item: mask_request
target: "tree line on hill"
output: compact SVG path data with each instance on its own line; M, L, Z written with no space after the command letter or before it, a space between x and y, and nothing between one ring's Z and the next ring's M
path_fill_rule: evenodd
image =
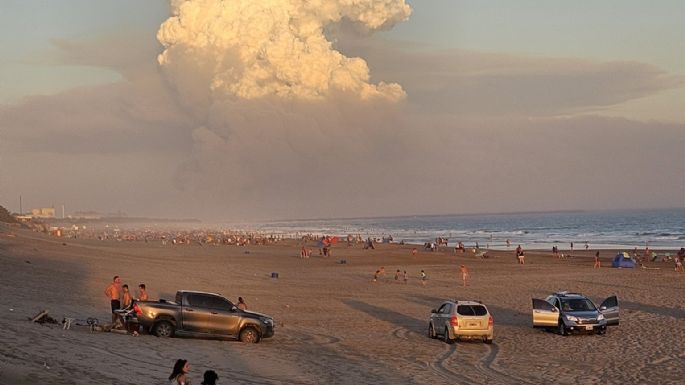
M16 219L7 209L0 205L0 222L7 223L19 223Z

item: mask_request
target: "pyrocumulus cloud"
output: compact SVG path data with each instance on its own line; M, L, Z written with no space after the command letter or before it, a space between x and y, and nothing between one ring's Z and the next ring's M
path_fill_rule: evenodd
M363 100L380 98L393 101L402 100L406 96L401 86L395 83L370 83L369 69L364 59L346 57L335 49L325 35L327 25L347 20L368 31L388 28L410 16L411 8L402 0L171 0L172 16L163 23L158 33L158 39L166 48L158 58L160 65L171 73L174 78L189 75L178 73L180 67L203 73L211 94L246 99L274 96L290 99L321 100L337 93L352 94ZM193 90L198 86L187 86Z

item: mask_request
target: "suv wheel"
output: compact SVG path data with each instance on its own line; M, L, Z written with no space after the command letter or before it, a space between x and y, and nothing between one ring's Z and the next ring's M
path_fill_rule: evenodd
M455 341L450 337L449 332L447 328L445 328L444 333L444 342L448 344L453 344Z
M433 326L431 322L430 324L429 322L428 333L429 338L434 339L438 338L437 337L437 334L436 334Z
M562 336L566 336L567 334L566 328L565 327L563 323L563 321L560 321L557 328L558 334Z
M250 343L258 343L260 339L259 333L257 331L254 327L247 327L242 330L241 331L239 336L241 342Z

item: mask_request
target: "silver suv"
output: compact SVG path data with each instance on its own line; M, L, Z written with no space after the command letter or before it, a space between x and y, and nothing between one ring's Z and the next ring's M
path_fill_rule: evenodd
M533 326L537 328L556 329L560 335L566 335L570 333L586 332L600 334L605 334L608 326L619 325L619 305L617 296L612 296L604 300L598 308L590 299L581 294L564 291L551 294L545 300L537 299L532 299L533 311Z
M432 309L428 329L428 334L430 338L437 338L441 335L446 343L450 344L461 338L466 339L481 339L486 343L491 344L494 338L493 327L493 318L485 305L478 301L468 301L452 300L444 302L438 309Z

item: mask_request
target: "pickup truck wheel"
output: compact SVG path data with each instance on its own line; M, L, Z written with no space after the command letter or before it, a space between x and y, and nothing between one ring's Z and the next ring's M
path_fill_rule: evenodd
M246 343L258 343L260 339L260 338L259 334L255 328L251 327L247 327L240 331L240 341Z
M173 337L174 332L174 328L170 321L159 321L153 326L152 330L154 335L165 338L168 337Z

